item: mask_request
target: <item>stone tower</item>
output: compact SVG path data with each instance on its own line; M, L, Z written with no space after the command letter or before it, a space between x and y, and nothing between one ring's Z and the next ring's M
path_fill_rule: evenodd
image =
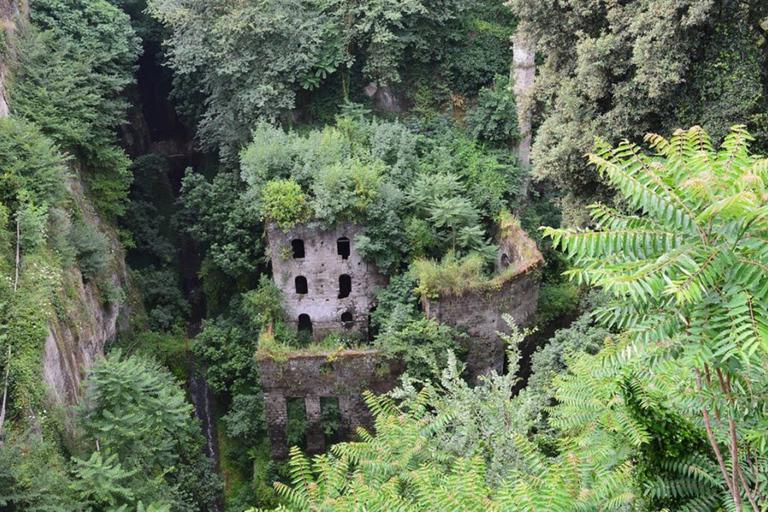
M295 226L286 231L274 225L268 227L269 248L275 283L285 294L284 304L288 325L295 325L299 331L309 331L317 341L332 332L358 331L367 339L369 330L369 315L373 306L372 297L375 289L386 285L386 280L371 263L365 262L355 248L354 236L363 229L359 226L347 223L331 228L314 222Z

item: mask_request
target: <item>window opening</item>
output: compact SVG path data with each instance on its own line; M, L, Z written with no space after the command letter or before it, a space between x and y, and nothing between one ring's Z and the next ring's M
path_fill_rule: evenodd
M341 256L343 260L348 260L350 253L350 239L346 237L342 237L337 240L337 253Z
M308 283L306 277L302 276L297 276L295 279L295 288L297 294L303 295L308 293Z
M507 269L510 265L510 261L508 255L505 253L503 253L501 259L501 265L502 269Z
M286 400L287 411L286 426L285 430L288 446L297 446L306 450L306 436L308 425L306 410L305 397L287 397Z
M338 299L346 298L350 295L351 291L351 277L346 274L342 274L339 278L339 292Z
M305 314L300 314L298 318L298 328L299 334L305 337L311 337L313 331L312 324L311 320L309 315Z
M341 315L341 320L345 329L351 329L354 325L354 318L351 312L346 312Z
M305 257L305 252L304 241L300 239L295 239L291 241L293 257L295 259L300 259Z
M326 446L335 444L341 441L342 421L338 397L320 397L321 421L323 428Z

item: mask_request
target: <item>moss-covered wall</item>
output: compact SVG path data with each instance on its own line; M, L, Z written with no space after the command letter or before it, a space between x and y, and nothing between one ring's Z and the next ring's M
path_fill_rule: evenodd
M325 444L321 414L321 397L338 397L341 421L341 438L347 438L359 427L372 428L373 418L363 398L363 392L368 390L376 394L386 393L394 388L403 369L401 365L385 362L378 350L354 351L350 350L320 354L296 354L284 362L267 359L259 361L265 404L266 416L273 457L280 459L287 457L288 451L286 428L288 417L286 400L290 398L303 398L305 402L307 423L307 450L312 453L324 452Z
M502 373L505 354L505 343L496 333L509 331L503 315L510 315L518 326L524 327L533 324L538 302L540 273L538 269L543 263L543 258L534 241L519 227L512 225L502 226L499 244L498 275L491 280L487 287L458 295L442 294L436 299L427 299L425 309L430 317L452 326L466 329L471 338L467 356L467 370L471 381L476 381L477 377L493 370Z

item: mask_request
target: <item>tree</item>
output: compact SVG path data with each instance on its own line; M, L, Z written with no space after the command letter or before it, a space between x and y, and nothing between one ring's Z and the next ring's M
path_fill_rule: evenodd
M763 398L768 390L768 318L762 305L768 303L768 160L749 154L750 137L744 126L735 126L716 152L707 133L700 127L678 132L669 140L654 134L646 136L656 154L646 155L636 146L626 141L614 149L602 141L590 160L625 199L626 212L595 203L591 208L594 230L545 228L545 234L568 255L575 267L568 272L577 282L602 287L617 298L598 315L608 325L624 331L626 339L615 356L626 366L639 364L644 368L630 384L643 408L652 408L662 392L661 403L704 429L735 509L759 510L766 505L764 473L768 467L768 405Z
M759 0L712 2L708 0L632 0L618 3L583 0L569 2L509 0L509 4L520 19L518 33L536 39L544 58L538 69L534 93L537 100L535 112L539 127L534 137L532 157L534 175L551 180L567 195L565 219L575 224L588 220L579 216L579 208L596 199L606 202L614 195L593 169L582 165L583 148L590 147L596 135L614 142L626 138L638 142L647 131L671 131L678 127L701 123L717 140L726 135L728 127L765 111L766 61L762 23L768 15L768 4Z
M291 454L291 487L278 482L274 485L286 504L278 510L302 510L327 508L335 510L393 510L424 511L433 510L522 511L549 510L619 510L636 497L629 487L632 467L625 444L601 445L610 431L631 435L636 424L615 426L614 418L626 410L607 392L600 397L602 407L586 415L568 416L573 423L579 423L586 434L577 441L564 440L557 457L546 457L526 437L539 412L525 391L510 399L516 376L519 355L515 347L524 337L507 318L513 334L504 337L510 344L510 372L504 376L493 373L473 388L460 378L461 370L452 354L438 384L427 384L418 392L412 382L406 382L389 396L377 397L367 392L366 401L375 418L375 435L359 430L360 441L334 445L328 454L317 456L311 462L295 447ZM582 383L581 374L573 378L574 383ZM590 369L590 361L585 361L583 369Z
M93 500L97 504L129 503L135 506L140 501L147 503L155 502L187 507L207 507L205 500L211 499L208 488L216 486L216 480L211 476L209 464L199 465L197 460L206 458L202 451L202 437L199 426L192 416L192 406L186 402L184 394L170 373L153 360L135 356L124 359L120 351L116 351L95 363L85 383L84 405L77 408L79 423L85 432L80 441L87 445L91 454L88 458L75 458L77 481L74 488L83 499ZM197 482L197 489L183 489L179 486L187 480Z

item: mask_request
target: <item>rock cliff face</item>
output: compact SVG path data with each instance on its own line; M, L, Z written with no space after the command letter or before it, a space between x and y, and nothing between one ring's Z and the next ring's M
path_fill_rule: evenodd
M0 0L0 117L7 116L9 112L8 96L5 84L8 78L8 65L13 56L13 49L10 44L13 34L17 31L19 23L23 23L26 18L28 8L26 0Z
M59 405L72 405L77 402L83 378L95 359L104 354L105 342L114 339L118 331L127 327L127 320L130 309L126 304L106 304L94 284L85 284L78 268L72 268L64 274L64 288L59 292L66 295L67 310L62 317L52 316L48 324L48 335L44 346L43 363L43 378L52 400ZM113 262L110 278L116 286L130 288L130 280L122 249L114 234L99 219L84 192L82 184L78 179L71 179L68 187L84 219L87 223L108 233L112 242Z
M53 314L48 322L48 334L42 356L42 377L54 402L61 405L71 405L77 402L82 380L95 359L104 353L104 346L107 341L113 339L120 328L127 326L128 307L124 305L107 305L93 284L85 284L79 270L75 267L64 272L62 289L58 292L66 299L61 302L67 306L59 315ZM0 0L0 118L9 115L12 111L6 87L9 77L9 68L14 56L12 37L27 21L28 5L26 0ZM78 178L72 178L67 185L72 196L74 207L78 209L85 222L108 234L112 242L113 262L110 279L118 286L128 289L130 282L121 247L113 231L100 220L84 191L82 183ZM77 169L73 166L72 175L77 177Z

